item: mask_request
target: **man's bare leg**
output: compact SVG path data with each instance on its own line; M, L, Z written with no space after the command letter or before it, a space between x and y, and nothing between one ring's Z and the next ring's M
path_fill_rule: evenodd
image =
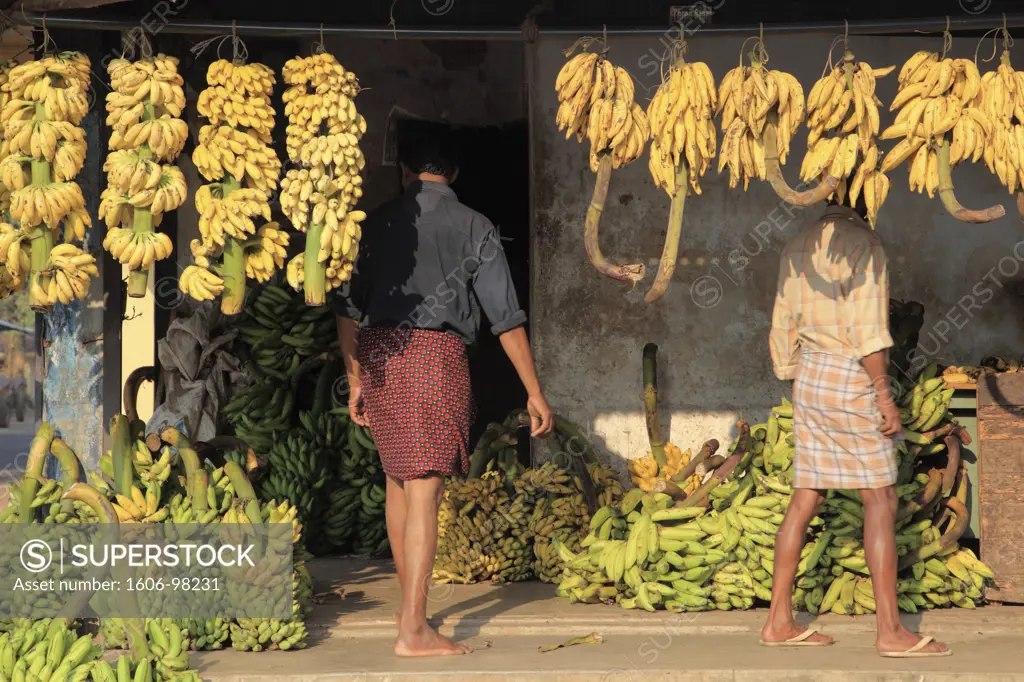
M403 557L404 573L402 580L403 603L398 638L393 648L398 656L433 656L456 655L468 653L470 648L455 643L444 637L430 627L426 618L426 605L437 544L437 515L444 488L444 479L436 474L425 478L405 481L404 486L406 509L406 523L404 531Z
M395 563L400 585L404 585L404 542L406 518L406 507L405 494L402 481L387 474L386 479L386 494L385 513L388 539ZM402 611L401 605L394 615L396 624L400 629Z
M910 631L902 625L899 616L896 588L897 558L894 527L898 501L894 486L885 488L859 490L865 511L865 525L864 532L866 561L870 570L876 606L876 618L877 630L876 647L879 652L901 652L910 649L921 640L921 636ZM949 648L941 642L930 642L921 652L942 652Z
M772 597L769 615L761 634L762 642L784 642L801 634L804 630L794 621L792 599L794 584L800 553L804 545L808 527L824 498L824 491L798 488L794 492L782 524L776 536ZM833 642L832 638L816 633L806 640L810 642Z

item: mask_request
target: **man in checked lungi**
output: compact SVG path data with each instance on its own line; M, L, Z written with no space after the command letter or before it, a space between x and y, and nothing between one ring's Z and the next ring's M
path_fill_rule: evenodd
M801 628L794 620L791 600L798 561L810 522L817 513L828 489L858 489L864 508L864 546L876 604L876 648L881 656L898 658L949 655L952 651L942 643L912 633L900 623L896 592L897 555L895 537L897 459L896 450L902 432L899 411L889 391L887 349L894 344L888 330L888 282L886 257L880 239L865 221L866 209L861 197L856 210L832 201L820 220L793 238L783 250L770 339L770 350L776 376L785 380L794 379L793 392L795 445L793 495L776 539L771 610L761 634L764 646L829 646L835 641L815 630Z
M437 515L446 476L466 476L469 464L469 432L474 412L466 350L478 334L483 310L526 389L533 437L547 436L553 428L553 414L541 390L525 330L526 315L520 308L497 232L488 219L460 203L450 186L458 172L450 131L441 125L411 123L399 139L399 156L405 194L372 213L364 222L359 255L353 277L336 301L340 341L350 386L349 405L352 420L371 429L386 476L386 518L388 535L402 590L402 606L395 615L399 631L393 650L401 657L468 654L469 648L446 639L428 625L425 610L437 543Z

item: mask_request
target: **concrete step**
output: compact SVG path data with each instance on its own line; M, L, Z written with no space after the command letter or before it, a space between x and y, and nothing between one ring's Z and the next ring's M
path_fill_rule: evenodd
M1003 682L1023 682L1024 674L1019 667L1020 635L957 638L953 657L906 660L882 659L875 654L871 635L842 636L836 646L827 648L769 649L758 646L756 635L627 635L606 637L603 644L578 646L540 654L537 648L583 633L566 631L560 637L510 636L493 639L474 638L467 641L477 649L468 656L431 659L399 659L392 654L390 640L332 637L300 652L269 652L251 654L229 651L196 656L203 678L215 682L393 682L404 679L419 682L499 681L504 682L630 682L783 682L810 680L845 682L953 682L957 680Z
M396 630L392 615L401 599L391 563L341 560L316 560L310 566L321 601L309 618L310 647L301 651L249 653L226 651L194 655L203 677L213 682L396 682L540 681L545 682L781 682L795 680L834 680L838 682L907 682L968 680L1002 682L1024 682L1020 653L1024 645L1024 607L993 607L971 610L952 609L905 616L909 628L932 635L953 646L954 655L946 658L897 660L879 658L874 651L874 618L826 615L813 624L837 639L837 646L826 648L770 649L757 646L765 611L691 614L644 613L603 605L571 605L553 595L552 586L534 582L506 585L434 586L429 593L428 614L442 633L475 647L469 656L434 659L398 659L391 649ZM604 642L539 653L537 648L591 633L600 633Z

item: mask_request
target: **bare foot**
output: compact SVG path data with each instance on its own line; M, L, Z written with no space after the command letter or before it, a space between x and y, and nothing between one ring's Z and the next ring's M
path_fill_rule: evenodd
M439 656L462 655L470 653L471 649L467 646L453 642L426 625L421 629L410 633L400 633L394 647L395 654L400 657L420 657Z
M785 642L795 638L802 634L806 629L792 622L786 625L777 626L772 623L767 623L762 630L761 635L762 642L774 643ZM816 633L805 639L806 642L827 644L828 645L834 644L834 639L820 633Z
M876 640L876 648L880 653L903 652L913 648L922 639L922 635L914 633L904 627L900 628L892 634L879 635ZM921 653L939 653L949 650L948 646L941 642L933 641L921 649Z

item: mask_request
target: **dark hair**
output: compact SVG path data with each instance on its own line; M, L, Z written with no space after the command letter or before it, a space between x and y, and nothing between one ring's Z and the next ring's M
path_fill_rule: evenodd
M855 206L849 206L846 196L843 201L839 201L838 193L834 193L827 201L827 205L832 206L847 206L851 208L864 219L867 220L867 207L863 191L858 196Z
M453 178L458 167L457 154L451 127L444 124L412 120L401 122L398 134L398 160L416 174L424 172L443 176L449 180Z

